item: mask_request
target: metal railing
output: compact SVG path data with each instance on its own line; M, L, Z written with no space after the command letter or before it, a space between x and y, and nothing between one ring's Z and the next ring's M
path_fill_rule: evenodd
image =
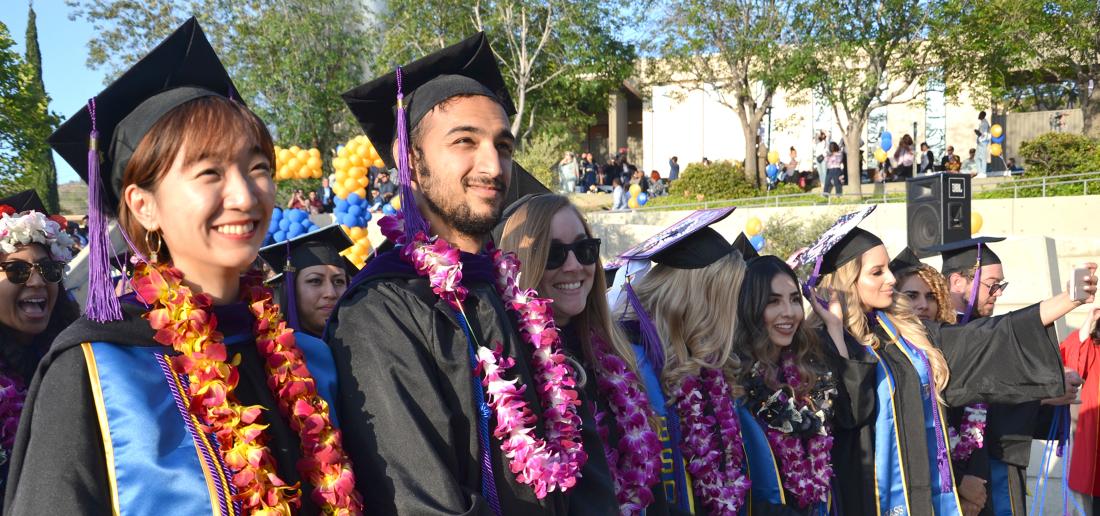
M887 191L857 194L850 192L825 198L819 188L803 193L770 195L742 198L698 201L694 202L642 207L630 210L616 210L617 213L680 210L691 210L735 206L740 208L761 207L787 207L825 205L906 202L906 195L904 191ZM972 192L975 196L996 191L1007 191L1010 187L1013 192L1011 198L1019 198L1021 190L1039 188L1041 197L1055 196L1053 189L1060 186L1082 185L1083 195L1089 195L1091 182L1094 193L1100 194L1100 171L1095 172L1027 178L1006 176L1003 181L972 184ZM874 188L874 184L862 184Z

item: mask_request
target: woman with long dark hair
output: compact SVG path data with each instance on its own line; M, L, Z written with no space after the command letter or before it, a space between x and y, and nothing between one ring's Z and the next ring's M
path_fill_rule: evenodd
M89 299L85 315L56 338L33 378L13 451L5 514L149 514L356 513L363 510L341 436L330 414L336 367L325 343L288 329L270 291L251 270L274 208L273 144L264 122L233 97L235 89L196 22L192 18L58 129L49 142L88 181L90 214ZM122 234L140 261L132 276L133 293L117 299L110 279L107 216L117 216Z
M820 342L817 331L806 323L802 297L797 277L789 265L773 255L751 259L747 266L738 302L738 324L734 337L734 348L741 358L740 384L746 393L738 405L746 449L754 466L750 468L755 507L770 497L775 505L782 505L792 514L827 514L831 497L832 466L831 461L833 404L837 394L836 384L820 347L834 344ZM814 310L822 317L838 322L839 318L814 302ZM843 348L843 337L838 334L839 346Z

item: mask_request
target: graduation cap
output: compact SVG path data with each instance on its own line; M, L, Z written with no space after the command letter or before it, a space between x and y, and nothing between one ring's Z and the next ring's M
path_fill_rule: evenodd
M494 243L499 244L503 237L503 232L508 220L523 206L527 204L530 200L544 194L538 193L532 193L521 196L513 202L506 206L501 215L500 219L491 231L491 235Z
M925 251L942 254L943 262L941 269L945 274L966 270L979 265L979 254L980 256L980 266L1000 264L1001 260L987 244L1006 240L1002 237L977 237L925 248Z
M966 324L973 316L981 283L981 267L987 265L1001 264L1000 258L989 248L988 243L1003 241L1004 237L977 237L948 243L927 248L926 251L940 253L943 258L941 270L945 277L955 272L968 271L972 266L975 270L970 291L967 310L959 320L959 324Z
M14 213L17 214L29 211L36 211L40 213L48 215L46 208L37 193L34 189L29 189L4 198L0 199L0 206L9 206L14 209Z
M697 211L623 253L618 258L625 260L650 260L656 263L679 269L696 269L706 267L735 250L733 245L709 226L727 217L734 211L736 207L729 207Z
M735 240L732 246L736 249L740 251L745 261L755 258L760 256L757 250L751 243L745 233L741 232Z
M144 57L88 102L87 106L72 116L48 138L49 145L89 184L89 284L85 315L99 323L122 319L121 309L111 286L108 251L107 220L117 211L125 168L142 139L159 120L178 106L202 97L235 95L235 87L195 18L190 18Z
M923 264L917 255L910 247L906 247L896 256L890 261L888 266L892 273L896 274L901 271L913 268Z
M835 272L841 266L859 257L866 251L883 244L880 238L869 232L858 228L858 224L873 212L877 206L873 205L863 209L843 215L810 246L794 257L794 262L800 265L814 264L814 270L807 284L814 287L819 276Z
M276 276L267 282L274 283L282 279L281 294L282 305L287 324L297 331L301 330L297 313L295 274L308 267L319 265L329 265L343 267L350 277L357 272L356 267L345 257L338 254L354 244L339 224L334 224L282 242L275 243L260 249L259 256L276 272Z
M428 225L417 209L411 186L411 173L408 162L409 144L409 129L413 127L436 106L451 98L462 95L476 95L491 98L500 104L508 116L514 115L516 111L501 74L494 54L484 33L478 33L462 41L424 57L390 73L345 92L342 97L388 167L397 168L402 200L405 205L405 237L410 238L421 231L430 234ZM392 144L399 141L397 157L393 155Z

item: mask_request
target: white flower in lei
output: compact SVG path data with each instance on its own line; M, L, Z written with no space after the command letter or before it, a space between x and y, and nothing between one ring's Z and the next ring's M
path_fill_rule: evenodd
M66 262L72 259L70 248L74 243L66 232L62 231L59 224L44 214L36 211L30 211L20 214L0 213L0 251L6 254L16 252L19 247L35 243L46 246L53 259Z

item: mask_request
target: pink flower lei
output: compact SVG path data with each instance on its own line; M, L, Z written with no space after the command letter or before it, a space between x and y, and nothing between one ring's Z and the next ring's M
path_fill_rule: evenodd
M948 427L949 440L953 459L957 461L966 461L975 450L983 448L984 444L984 433L986 425L987 403L977 403L965 407L963 419L957 431L954 427Z
M17 378L0 375L0 465L7 463L14 444L14 440L20 416L25 402L26 390L23 385Z
M732 391L722 372L718 370L703 369L698 376L689 376L683 381L676 406L681 422L682 435L681 449L687 461L686 469L693 477L695 490L709 513L718 516L736 516L743 506L750 482L744 470L745 459L739 421L734 408ZM709 405L711 413L705 411Z
M650 487L659 480L661 443L650 423L654 415L640 380L621 358L608 350L608 344L593 332L591 339L598 364L597 386L602 396L607 402L619 428L621 436L616 446L610 445L607 425L601 424L606 415L602 412L596 412L597 427L604 445L605 453L615 486L621 514L625 516L639 514L655 500Z
M523 398L526 386L517 387L518 378L507 380L503 377L515 360L505 356L500 344L493 349L477 345L476 354L478 365L475 372L482 374L482 384L486 389L488 405L493 409L496 421L493 436L502 441L501 447L518 482L531 486L539 500L554 491L564 492L575 485L587 458L581 442L581 421L577 407L580 403L574 373L567 363L547 299L539 298L534 290L523 290L518 287L519 262L513 254L493 250L492 255L497 272L497 289L505 305L518 314L518 330L524 342L531 346L533 374L541 406L546 408L542 414L545 439L535 436L534 426L538 419ZM428 278L434 293L463 314L462 304L468 292L462 284L462 265L459 251L440 238L419 233L400 250L401 256L413 266L419 274ZM400 217L384 217L379 224L387 238L397 243L404 234Z
M822 413L822 421L815 434L806 439L794 431L786 432L762 422L767 439L779 461L783 487L793 494L799 507L805 508L815 503L826 503L828 499L833 472L830 459L833 437L829 435ZM803 383L791 353L784 353L781 359L781 372L784 381L792 390L797 391ZM807 404L806 400L797 400L792 397L788 402L799 417L820 412Z

